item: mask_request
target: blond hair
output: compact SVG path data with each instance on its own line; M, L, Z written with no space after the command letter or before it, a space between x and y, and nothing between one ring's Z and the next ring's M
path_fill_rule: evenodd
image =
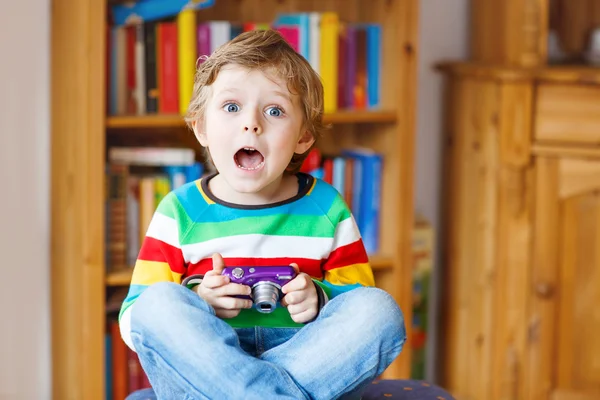
M319 77L307 61L292 48L277 31L270 30L252 31L243 33L217 49L211 56L206 58L197 68L192 96L185 119L188 126L192 129L192 123L204 119L206 108L210 93L209 86L215 81L220 70L226 65L233 64L252 70L263 70L271 69L283 79L287 81L288 91L300 97L303 113L303 130L309 132L316 141L327 127L323 123L323 87ZM285 172L294 173L298 172L310 149L302 154L294 154Z

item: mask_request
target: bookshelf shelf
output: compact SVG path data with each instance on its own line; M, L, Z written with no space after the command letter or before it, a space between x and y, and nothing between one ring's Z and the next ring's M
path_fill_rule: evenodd
M158 114L156 115L139 115L111 116L107 117L106 126L108 129L171 128L182 128L186 126L181 115L173 114L162 115ZM397 119L396 111L390 110L363 111L361 110L345 110L334 113L324 115L325 123L340 124L373 123L395 123Z
M124 268L114 271L107 273L105 281L106 285L110 287L127 286L130 284L133 270L133 268ZM376 255L371 257L370 256L370 261L372 269L377 271L382 270L391 269L393 266L393 258L388 256L382 255Z

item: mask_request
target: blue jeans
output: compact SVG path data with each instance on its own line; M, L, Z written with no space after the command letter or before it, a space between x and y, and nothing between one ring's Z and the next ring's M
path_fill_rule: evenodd
M321 311L317 319L301 328L248 328L236 330L215 315L215 310L194 292L177 284L164 282L152 285L141 294L133 307L131 321L131 336L142 365L158 399L335 399L347 394L358 394L397 357L401 350L406 337L402 313L391 296L378 288L358 288L330 300Z

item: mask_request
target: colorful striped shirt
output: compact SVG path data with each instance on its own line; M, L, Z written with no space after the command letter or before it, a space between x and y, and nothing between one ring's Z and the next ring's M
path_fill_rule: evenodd
M259 206L245 206L227 203L215 198L207 186L210 176L185 185L171 192L160 202L149 226L136 262L128 294L122 305L119 317L122 335L126 343L132 348L130 333L131 310L140 294L150 285L163 281L181 283L185 277L195 274L203 274L212 269L212 254L222 254L226 266L261 266L298 264L300 271L309 275L325 295L325 301L359 286L374 286L373 275L359 231L349 208L335 188L323 181L304 174L298 174L299 180L305 180L297 195L283 202ZM237 317L223 320L235 327L293 327L304 326L293 321L285 307L277 307L271 314L264 314L252 309L243 309Z

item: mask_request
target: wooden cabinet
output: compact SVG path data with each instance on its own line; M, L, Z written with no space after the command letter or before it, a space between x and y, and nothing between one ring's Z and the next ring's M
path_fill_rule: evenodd
M600 299L600 255L599 251L600 235L600 158L574 158L559 156L538 156L535 161L535 205L533 231L533 255L531 275L534 286L531 301L532 315L540 316L536 326L537 344L532 349L539 362L538 379L545 385L532 393L538 398L543 398L549 394L552 399L572 399L591 400L600 398L600 314L597 309Z
M600 398L600 316L597 305L600 301L600 151L597 145L597 113L590 111L600 107L600 85L581 82L600 71L572 68L531 70L508 67L486 67L475 64L453 64L445 67L448 78L445 205L444 296L443 350L440 360L443 367L442 384L460 399L588 400Z

